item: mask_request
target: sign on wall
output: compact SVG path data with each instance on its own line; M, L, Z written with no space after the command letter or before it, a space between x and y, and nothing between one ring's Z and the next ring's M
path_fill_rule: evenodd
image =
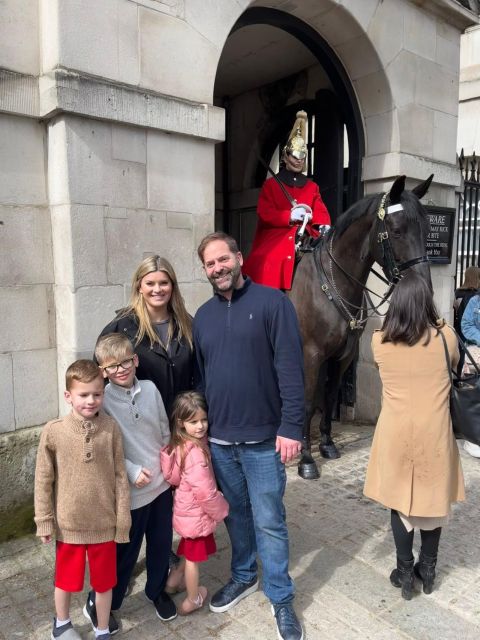
M427 255L430 262L438 264L451 264L451 259L454 233L455 213L455 208L431 206L425 206L430 224L430 230L427 236Z

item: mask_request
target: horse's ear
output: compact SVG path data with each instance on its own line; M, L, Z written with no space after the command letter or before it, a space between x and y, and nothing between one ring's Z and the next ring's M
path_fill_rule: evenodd
M412 189L412 193L413 193L419 198L417 199L422 199L423 197L427 192L433 179L434 175L435 174L431 174L428 179L418 185Z
M392 186L389 193L389 203L394 204L400 203L401 195L405 189L405 185L406 175L401 176L397 177Z

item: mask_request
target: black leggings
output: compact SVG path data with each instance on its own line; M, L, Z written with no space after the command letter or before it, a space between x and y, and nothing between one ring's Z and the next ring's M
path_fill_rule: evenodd
M399 515L396 510L391 510L391 526L396 548L397 556L400 559L406 561L412 560L413 556L412 552L414 535L414 530L408 532ZM420 530L421 538L421 549L425 555L436 558L437 554L441 532L441 527L431 530Z

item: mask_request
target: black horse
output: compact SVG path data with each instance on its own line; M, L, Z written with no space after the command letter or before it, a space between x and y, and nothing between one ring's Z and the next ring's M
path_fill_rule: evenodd
M366 282L374 262L381 265L388 281L393 285L402 277L402 272L410 268L417 268L430 280L430 273L425 250L428 221L425 210L420 202L430 186L433 175L411 191L405 191L405 175L396 179L389 193L372 195L357 202L338 218L336 223L312 253L305 254L298 266L289 296L296 308L304 345L306 416L304 426L302 456L299 465L299 475L308 479L319 477L318 469L311 455L310 425L315 409L319 408L322 415L320 427L320 454L329 459L340 457L331 435L332 413L335 407L342 376L358 352L359 340L367 319L367 310L364 297Z

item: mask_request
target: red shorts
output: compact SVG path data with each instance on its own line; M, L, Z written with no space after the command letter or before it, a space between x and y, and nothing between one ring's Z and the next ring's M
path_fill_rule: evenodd
M181 538L177 551L178 556L183 556L188 560L194 562L199 562L206 561L210 555L213 555L217 550L213 532L211 534L193 539L191 538Z
M95 591L101 593L111 589L117 584L116 563L116 543L112 541L95 544L73 544L56 541L56 562L54 583L56 587L68 592L77 592L83 590L86 561L86 555L88 558L91 588Z

